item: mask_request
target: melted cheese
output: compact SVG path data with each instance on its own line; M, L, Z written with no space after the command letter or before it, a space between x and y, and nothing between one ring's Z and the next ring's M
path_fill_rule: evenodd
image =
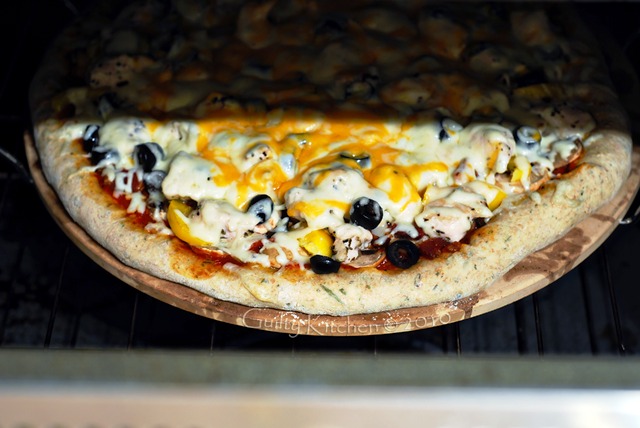
M545 153L517 148L512 131L502 126L490 123L472 123L440 142L440 124L432 114L424 117L409 116L400 125L396 119L383 123L360 122L354 124L328 121L321 116L305 117L304 110L287 109L252 118L251 122L234 120L147 122L118 119L105 124L106 146L130 156L135 145L150 139L158 142L168 156L155 167L168 171L161 188L166 198L191 199L201 206L201 215L188 221L193 235L215 247L240 257L237 241L256 233L255 217L249 221L245 212L249 199L260 194L267 194L279 205L283 205L288 216L304 222L304 230L332 229L338 231L344 225L353 201L360 197L372 198L382 206L387 223L396 224L395 229L417 237L416 225L429 237L441 237L453 241L461 239L471 226L471 218L491 218L492 212L486 204L498 207L503 196L482 186L471 186L456 190L456 186L480 180L495 184L495 176L515 167L513 177L527 189L532 162L551 169L553 164ZM264 244L260 254L244 255L241 259L257 257L263 265L303 264L305 255L300 255L294 239L286 238L292 231L276 232L275 239ZM144 212L140 198L131 188L133 174L141 174L140 170L125 168L131 161L123 161L118 166L126 169L102 172L115 180L116 193L132 194L129 212ZM570 151L572 143L556 140L546 143L547 150L553 149L564 159ZM340 247L340 260L352 260L360 247ZM383 226L377 233L390 233ZM366 158L366 162L358 163L358 158ZM223 233L231 233L234 238L230 239Z
M443 238L453 242L461 240L471 228L471 216L458 207L438 206L428 206L416 217L416 224L424 231L426 235L432 238Z
M121 155L117 166L124 169L134 167L134 162L132 156L135 145L145 143L153 140L152 136L142 120L137 118L118 118L107 121L100 129L100 146L106 149L115 150Z
M223 198L226 191L226 186L218 186L213 178L222 174L222 170L214 163L203 158L191 155L185 152L179 152L172 160L168 173L162 184L162 190L166 197L170 199L175 198L189 198L196 201L208 199L219 199Z
M300 249L298 238L321 228L334 236L334 255L341 261L351 261L374 242L384 244L392 233L403 233L415 239L424 234L457 242L466 234L475 218L491 218L509 192L529 187L533 170L553 175L554 160L570 158L576 143L587 138L596 125L590 114L573 105L548 105L538 101L550 91L535 85L510 91L492 83L530 71L520 58L537 55L539 46L553 44L557 38L543 13L518 11L511 15L512 29L496 16L473 17L482 12L460 4L461 15L431 14L415 3L361 4L347 15L341 13L338 2L323 2L307 8L271 0L243 4L232 19L236 26L210 28L229 11L217 10L204 16L179 6L181 17L191 23L171 43L166 59L145 51L147 44L116 20L107 51L114 54L91 71L91 88L69 88L54 99L56 107L72 101L78 112L97 112L103 121L92 121L92 132L99 124L100 150L118 152L117 162L97 164L103 176L114 183L115 195L129 197L128 211L140 213L169 199L190 200L198 209L180 218L193 237L240 259L268 266L308 263L308 254ZM165 153L152 169L166 172L161 191L150 191L147 199L132 185L145 177L133 156L135 145L156 142ZM364 196L381 206L384 218L371 233L348 222L353 201ZM276 208L262 224L248 211L250 202L257 195L268 195ZM514 136L518 125L534 126L541 137L539 145L520 145ZM91 136L84 124L72 123L63 132L74 139ZM515 34L508 44L492 40L496 27ZM155 208L155 222L148 229L162 231L163 211ZM144 27L150 35L161 36L152 19ZM474 35L488 42L474 51ZM582 67L582 62L572 60L562 67ZM248 249L257 241L263 246L259 253ZM114 97L102 97L105 89ZM139 117L128 113L138 108Z

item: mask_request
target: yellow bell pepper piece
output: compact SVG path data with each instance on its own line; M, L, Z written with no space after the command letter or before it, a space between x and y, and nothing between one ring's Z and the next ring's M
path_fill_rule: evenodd
M439 187L435 185L429 184L426 188L422 198L422 203L425 205L431 202L449 196L453 192L454 188L452 187Z
M323 229L315 230L298 239L300 246L312 255L321 255L329 257L332 255L332 251L333 237L329 232Z
M513 183L517 182L521 182L523 185L528 182L531 171L531 165L526 157L520 156L516 156L514 160L515 169L513 171L511 182Z
M210 246L210 243L199 238L193 236L190 231L188 223L186 221L193 209L188 205L181 201L177 200L171 200L167 212L167 219L170 227L174 234L180 239L193 246L197 246L201 247Z
M487 203L488 208L492 211L499 207L502 202L507 195L505 191L500 188L496 186L483 181L476 180L472 182L465 185L465 187L478 194L484 197Z

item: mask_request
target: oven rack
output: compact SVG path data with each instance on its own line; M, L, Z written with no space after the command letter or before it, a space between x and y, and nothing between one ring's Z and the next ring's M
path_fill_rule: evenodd
M246 369L255 376L251 379L268 384L316 382L329 384L392 385L490 385L508 387L531 385L626 388L639 385L636 355L640 352L640 265L637 254L640 246L640 227L632 214L594 254L567 275L537 293L508 306L473 319L436 328L396 334L361 337L290 336L229 325L187 313L138 292L98 267L67 239L47 213L26 173L0 154L0 380L91 379L97 382L143 380L188 382L194 374L188 368L172 374L171 367L179 362L206 365L211 372L203 374L200 381L247 382ZM24 165L22 133L30 128L26 89L49 40L81 7L83 2L25 0L16 5L13 14L3 14L0 23L13 37L3 39L8 52L6 66L0 70L0 122L3 132L0 148ZM639 6L632 4L588 4L582 5L592 12L607 8L601 19L613 29L614 37L634 53ZM337 367L359 365L377 373L368 377L365 370L355 370L350 377ZM155 358L164 370L150 373L145 362ZM304 375L303 365L317 368L317 376ZM100 371L100 360L110 361L110 369ZM399 364L414 370L407 372L398 369Z
M3 255L0 265L0 348L76 349L81 348L119 349L178 348L214 351L231 350L278 350L292 353L310 351L355 351L376 354L387 352L418 352L433 355L462 354L554 355L558 354L625 355L638 353L639 330L634 258L634 246L640 239L637 222L620 226L605 244L582 264L555 283L529 297L491 313L455 324L413 332L356 338L295 336L261 331L230 325L191 314L158 301L128 286L97 266L64 236L39 200L34 186L21 174L5 163L0 173L0 250ZM5 128L14 126L16 139L21 133L21 124L5 123Z

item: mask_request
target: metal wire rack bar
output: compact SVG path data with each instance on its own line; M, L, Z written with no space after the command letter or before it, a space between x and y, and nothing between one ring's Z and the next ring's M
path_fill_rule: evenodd
M84 293L73 293L75 287L90 287L91 278L85 277L86 284L73 283L69 278L70 259L68 242L61 242L60 249L64 254L57 269L58 278L54 292L50 297L49 306L50 313L47 323L41 327L45 330L43 347L77 347L83 313L82 300ZM483 348L483 344L465 345L466 336L461 332L474 324L481 326L486 322L481 319L473 319L462 323L438 328L440 332L416 332L403 334L401 340L373 337L368 343L360 342L356 346L361 348L364 344L368 352L376 353L391 349L411 348L410 341L423 342L418 348L433 350L436 344L439 348L438 353L445 354L452 352L458 355L490 351L490 346ZM515 348L512 352L522 355L536 353L541 356L548 352L555 353L553 348L546 349L545 337L550 333L544 330L544 313L539 293L513 304L509 314L501 317L501 322L510 319L515 333ZM229 326L213 320L206 321L208 331L205 346L212 353L230 347L252 349L255 345L271 348L270 339L280 342L285 341L291 352L302 352L317 346L312 339L274 337L274 334ZM29 249L28 244L22 243L11 267L10 280L3 286L0 310L2 314L0 321L0 346L21 346L17 342L5 343L6 335L12 319L12 311L19 297L15 290L25 264L25 254ZM136 291L125 296L129 302L124 305L130 308L130 320L126 334L126 349L153 346L145 337L146 329L137 328L143 323L140 317L156 311L162 304ZM624 355L627 351L616 291L617 286L611 277L611 265L604 248L599 257L609 299L611 323L614 327L611 341L619 354ZM580 268L578 278L584 306L585 328L583 334L587 335L588 349L574 352L597 355L601 352L597 346L594 315L591 309L589 286L585 277L586 273ZM7 202L13 186L21 180L14 174L1 174L2 196L0 200L0 230L6 228L11 209L16 209ZM65 344L56 343L55 338L58 325L65 312L74 318L71 339ZM340 344L335 349L350 349L349 339L339 340ZM530 317L532 313L533 323L534 349L530 348L532 328L527 321ZM230 343L224 333L234 329L235 338ZM141 312L142 299L152 309ZM174 308L172 317L181 318L182 313ZM112 304L120 300L113 297L105 305ZM279 344L272 349L280 349Z
M524 355L531 351L527 348L525 313L530 310L533 314L535 329L535 347L539 356L546 353L540 299L536 293L531 299L514 304L514 313L517 353ZM605 246L599 253L607 290L615 337L615 348L620 355L625 355L627 350L616 291L616 285L611 277L611 269ZM6 286L0 321L0 347L4 342L12 305L14 305L16 298L15 288L25 254L26 246L22 244L11 271L11 279ZM67 277L66 272L68 268L68 242L66 245L65 254L58 269L59 275L56 289L51 302L51 314L45 329L43 347L51 347L58 314L61 309L61 295L66 285L63 279ZM2 190L0 197L0 231L7 227L12 189L19 183L35 192L18 173L0 169L0 182ZM584 271L580 268L580 287L584 302L584 310L588 335L589 351L593 356L599 354L594 327L594 315L591 310L590 294ZM441 328L440 337L441 352L446 355L453 345L456 355L473 352L465 349L460 325L456 324L452 330L446 327ZM138 305L140 293L136 291L133 298L131 319L126 348L133 349L137 346ZM218 322L211 321L208 349L212 352L219 346ZM78 334L80 314L77 314L71 346L75 346ZM293 339L290 344L292 352L305 348ZM374 353L379 351L378 340L373 340L371 348Z
M585 270L581 265L579 269L581 288L582 293L584 301L585 314L588 333L590 350L592 355L597 355L598 351L596 344L596 340L594 331L593 320L593 316L591 312L590 301L588 291L586 285Z
M541 356L562 352L596 355L610 352L620 355L636 352L635 344L640 341L631 323L639 321L624 316L621 307L629 302L618 299L618 290L629 285L612 277L613 269L607 245L585 263L599 271L605 282L597 281L581 267L570 283L556 284L493 314L430 330L367 338L317 338L293 337L232 326L179 311L134 290L93 266L65 237L52 244L51 251L63 254L59 264L46 271L55 277L52 289L32 287L26 292L20 289L26 282L33 286L43 279L27 275L39 262L31 259L30 253L37 241L29 222L46 222L55 228L42 206L38 206L36 192L21 171L19 159L14 154L22 145L20 138L22 129L28 121L18 108L0 113L0 125L13 129L16 140L0 148L0 208L0 349L11 347L33 347L34 342L9 332L20 326L19 331L32 331L34 337L42 337L41 348L76 348L90 346L130 349L164 347L207 349L211 354L230 349L256 350L287 350L294 353L327 349L373 353L408 351L440 355L465 355L490 352ZM568 314L572 322L562 322L562 328L587 338L585 347L575 344L566 348L559 347L555 329L549 327L557 315L553 309L566 303L553 290L559 286L570 287L583 297L582 314ZM8 83L18 72L26 51L17 44L11 52L10 66L4 69L0 89L0 100L6 99ZM47 313L46 321L39 323L29 319L30 305ZM17 201L25 196L29 199L35 220L20 214L26 208ZM632 208L624 223L636 231L637 208ZM34 17L26 16L22 36L34 25ZM607 303L597 300L601 292L606 293ZM76 6L68 1L63 3L74 13ZM170 324L175 324L175 330L162 332ZM603 348L602 343L611 343L611 350ZM5 237L13 230L11 239L20 238L16 242ZM606 311L598 305L609 305ZM80 267L72 261L80 259ZM28 325L15 325L24 321Z
M51 343L51 339L54 327L55 320L57 313L59 305L60 297L60 291L63 283L64 273L65 267L66 267L69 250L68 244L64 250L64 255L62 261L56 289L48 323L44 342L44 347L49 348Z
M603 248L600 252L602 259L609 296L615 329L615 334L617 345L617 350L620 355L626 355L626 348L622 329L617 298L615 288L611 276L611 270L606 252Z

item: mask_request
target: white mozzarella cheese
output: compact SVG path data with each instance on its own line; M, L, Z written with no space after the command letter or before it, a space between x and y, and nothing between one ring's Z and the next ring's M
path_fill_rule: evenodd
M221 199L226 191L226 187L217 186L213 177L221 173L219 167L214 163L203 158L191 155L185 152L179 152L173 159L169 167L168 173L162 184L162 190L166 197L170 199L175 198L190 198L196 201L207 199Z
M200 129L195 123L184 121L172 121L157 126L152 135L151 141L155 142L160 145L165 153L165 160L159 160L154 168L166 171L174 156L181 151L194 155L198 153L197 141L201 133Z
M259 221L257 217L251 214L242 212L227 202L213 199L207 199L201 203L198 210L188 219L190 232L195 237L211 243L215 247L232 247L232 242L239 242L249 235L250 231L256 226Z
M100 132L100 146L109 149L117 151L120 156L117 166L122 169L132 168L135 165L132 157L133 150L136 145L146 143L152 141L152 136L144 122L140 119L136 118L125 117L123 118L117 118L110 120L101 127Z
M428 236L432 238L443 238L451 242L456 242L461 240L471 228L472 223L470 215L458 208L445 206L432 206L428 205L415 219L416 223L424 232Z

